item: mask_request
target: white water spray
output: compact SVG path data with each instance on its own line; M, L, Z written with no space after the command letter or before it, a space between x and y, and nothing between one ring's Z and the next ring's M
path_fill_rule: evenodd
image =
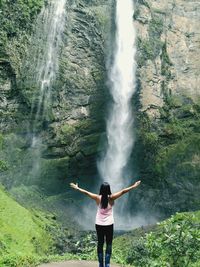
M135 80L136 64L135 59L136 49L135 45L136 33L133 22L133 15L134 11L133 0L116 0L116 32L115 45L112 65L109 72L110 92L113 99L113 102L107 122L107 137L108 143L107 150L105 155L98 164L98 169L103 180L107 181L111 184L113 191L121 189L124 185L124 180L125 170L132 150L134 141L133 128L133 115L131 109L131 99L135 89Z
M65 10L66 0L51 0L48 5L48 6L43 8L39 16L38 20L40 25L34 37L35 41L42 47L35 51L35 60L37 61L36 66L36 73L35 78L37 85L40 89L39 93L37 97L37 101L32 105L32 114L33 112L33 108L36 112L35 119L36 123L39 120L46 119L48 115L48 109L51 103L52 85L55 80L58 69L58 59L59 49L61 44L63 31L64 31L65 19Z
M65 9L67 0L49 0L47 5L44 6L39 15L37 21L37 27L32 37L29 60L27 61L32 63L30 64L28 70L30 73L30 82L33 88L35 88L35 94L32 101L31 110L32 124L31 124L28 132L31 138L30 154L32 158L32 165L28 175L27 182L35 181L40 177L41 167L41 155L45 145L42 141L38 126L49 120L49 114L51 111L51 104L53 85L56 79L59 65L59 54L62 41L62 37L64 30L66 13Z

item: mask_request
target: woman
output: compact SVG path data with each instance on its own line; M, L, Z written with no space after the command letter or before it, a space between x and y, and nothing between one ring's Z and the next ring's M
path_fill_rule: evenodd
M99 267L104 267L103 257L103 253L104 237L106 238L106 244L105 263L105 267L110 267L110 259L112 251L113 228L114 222L113 213L113 209L114 201L126 193L135 188L139 185L141 181L136 181L133 185L118 192L113 194L111 193L110 186L109 184L105 182L101 185L99 195L90 192L78 187L78 184L70 183L70 186L74 189L80 191L80 192L85 194L94 200L95 200L98 207L97 210L95 226L96 226L97 237L98 241L97 250L99 265Z

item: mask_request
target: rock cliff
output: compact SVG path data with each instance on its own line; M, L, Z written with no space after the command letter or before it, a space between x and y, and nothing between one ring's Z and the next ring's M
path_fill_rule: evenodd
M56 194L65 191L66 182L69 182L71 177L81 177L83 183L95 184L96 168L96 160L102 148L101 141L104 137L106 112L109 101L109 96L106 83L106 64L109 53L112 48L114 8L114 1L99 1L73 0L66 3L66 26L64 31L59 60L59 71L53 86L52 103L47 121L39 121L35 131L42 141L42 147L40 155L36 149L31 149L31 134L30 129L33 122L31 114L31 105L34 100L34 94L38 89L34 84L27 83L30 73L34 70L32 41L35 32L39 28L37 16L43 6L47 1L32 0L29 4L0 4L3 10L0 14L2 22L0 52L0 113L1 117L0 126L0 161L1 181L8 188L17 187L21 185L37 185L49 194ZM199 115L200 111L199 98L199 68L200 64L198 54L200 46L199 30L200 6L199 1L191 1L177 0L170 1L136 0L135 7L134 22L137 28L137 45L138 49L137 58L138 65L137 74L137 93L134 98L135 112L137 116L137 139L134 151L134 164L142 178L144 186L133 198L138 200L141 208L147 207L156 213L168 214L176 211L197 208L200 204L198 199L199 185L199 164L200 160L199 149L200 140L199 133ZM40 159L39 171L32 170L33 162L39 155ZM145 198L142 194L146 190Z
M59 60L59 72L53 85L52 104L47 122L39 119L35 130L42 140L42 146L40 173L33 178L31 166L37 152L30 148L31 136L30 128L33 123L31 107L36 93L39 89L32 80L35 70L35 60L34 56L35 46L42 46L42 39L38 44L34 43L35 34L42 22L33 17L31 32L20 28L15 37L8 36L6 42L2 44L1 73L1 95L2 99L1 106L1 126L3 150L2 155L2 162L4 166L3 181L9 186L20 184L39 183L45 187L48 183L50 188L55 192L55 185L59 179L63 180L73 176L96 175L96 159L99 149L100 136L104 130L105 108L107 93L106 87L105 50L105 44L110 26L110 5L109 1L102 2L72 1L66 5L66 22ZM5 22L5 35L8 30ZM13 161L18 162L13 167ZM29 175L28 179L23 177ZM14 10L13 15L16 15Z
M198 101L199 97L199 66L200 62L197 56L199 49L199 37L200 31L198 26L200 21L199 17L200 9L199 1L154 1L150 1L137 1L137 8L134 17L135 17L138 30L138 50L139 79L141 86L141 110L146 111L152 116L159 115L159 108L163 106L166 94L170 94L182 98L189 97L194 101Z
M151 211L159 210L165 214L173 213L179 210L187 210L198 209L200 204L198 199L199 183L199 146L200 142L199 129L200 96L199 85L199 58L197 55L200 47L199 28L199 23L200 5L199 1L137 1L134 17L138 30L138 99L140 105L138 109L138 139L135 148L138 152L137 157L137 164L141 177L147 186L145 189L145 197L142 192L138 196L143 207ZM146 199L151 199L151 205L146 205Z

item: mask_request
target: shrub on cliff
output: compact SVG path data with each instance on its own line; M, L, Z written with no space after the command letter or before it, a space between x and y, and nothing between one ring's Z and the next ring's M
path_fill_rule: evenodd
M17 35L17 33L21 30L29 30L31 27L32 21L38 13L40 10L44 2L44 0L24 0L26 1L20 0L16 1L8 0L2 0L0 4L0 8L1 10L0 14L1 26L1 31L7 32L6 33L8 37L11 37Z

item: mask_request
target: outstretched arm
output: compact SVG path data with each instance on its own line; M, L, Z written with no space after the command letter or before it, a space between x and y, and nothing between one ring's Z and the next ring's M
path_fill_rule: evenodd
M76 184L74 183L70 183L70 186L74 189L79 191L80 192L85 194L94 200L98 203L99 199L99 195L92 193L79 187L78 186L77 182Z
M136 182L132 185L129 187L125 188L118 192L111 195L110 198L113 200L115 200L131 190L137 187L141 182L142 181L138 181Z

